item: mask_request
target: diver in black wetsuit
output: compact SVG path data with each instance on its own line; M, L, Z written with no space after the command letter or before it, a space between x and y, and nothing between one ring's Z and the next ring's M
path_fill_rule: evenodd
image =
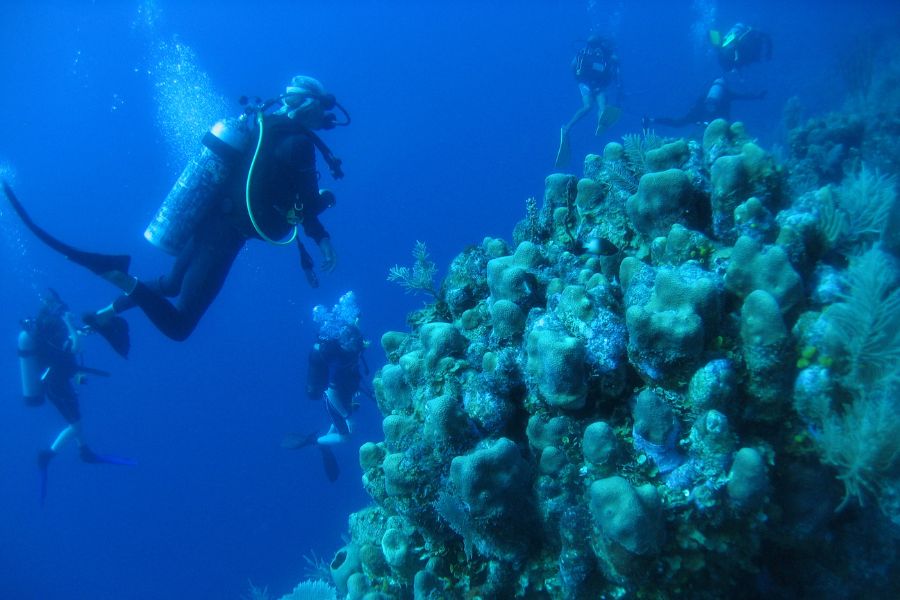
M80 353L82 338L90 331L75 326L73 316L68 307L54 290L49 289L42 299L42 305L34 319L23 320L18 342L18 351L24 401L29 406L40 406L46 398L53 404L67 424L48 448L38 453L38 464L41 474L41 502L46 498L47 471L49 464L65 443L72 439L76 441L81 459L88 463L98 463L132 465L136 463L128 459L97 454L84 442L79 398L74 386L75 382L82 383L88 374L108 376L106 372L81 366L76 356Z
M678 117L646 117L643 121L643 127L647 128L656 125L660 125L672 127L683 127L689 125L699 125L704 126L717 118L730 119L731 109L731 103L736 100L759 100L765 97L766 92L752 93L738 93L731 90L724 77L718 77L713 82L705 95L700 97L685 115Z
M323 435L312 433L304 436L292 434L286 437L282 445L287 448L296 449L316 444L322 449L327 476L333 481L337 478L337 466L326 447L347 441L352 433L352 423L351 416L357 406L356 398L363 391L361 366L368 372L363 353L368 344L358 325L359 310L352 291L343 294L337 303L330 311L320 304L313 309L314 320L319 324L317 339L309 354L306 392L309 399L323 403L331 421L329 431Z
M770 35L739 22L734 25L724 36L718 31L713 30L709 32L710 41L716 49L718 61L723 71L727 72L737 70L753 63L772 59L772 41Z
M242 202L247 172L242 170L228 183L229 191L222 199L220 207L199 224L195 234L178 256L170 272L153 282L136 281L133 288L115 300L110 307L98 313L96 319L102 322L107 314L118 314L135 306L140 307L162 333L180 342L189 336L220 290L238 253L249 238L261 239L254 230ZM322 269L327 273L334 269L336 258L328 233L317 217L334 203L332 193L319 193L314 144L305 136L292 133L288 116L274 115L267 118L268 149L259 159L260 171L253 180L260 185L255 194L271 203L271 210L258 215L258 225L272 237L285 237L291 226L284 216L296 205L304 207L300 227L318 245L324 258ZM164 298L178 296L174 304Z
M265 138L257 153L247 152L239 158L241 164L222 185L210 211L195 227L190 238L180 251L170 273L154 281L141 281L127 272L131 257L94 254L80 251L60 242L33 224L16 199L8 185L4 184L6 194L25 223L44 241L68 257L119 287L125 294L97 313L84 315L85 322L108 340L116 351L125 357L130 347L127 324L118 314L135 306L139 307L163 334L177 341L187 339L221 289L233 262L248 238L278 239L298 225L318 245L323 257L322 269L327 273L335 268L336 256L329 235L317 217L335 203L332 192L318 190L315 149L322 151L335 177L341 177L340 163L312 131L349 123L349 117L341 123L328 111L336 106L342 109L315 78L296 76L281 98L282 106L274 113L263 117ZM311 284L317 285L311 259L298 240L302 264ZM252 195L254 207L252 216L245 198ZM247 184L251 163L253 167L251 185ZM174 303L167 299L177 297Z
M162 333L175 340L184 340L189 336L222 287L234 260L248 238L260 238L244 205L245 184L250 157L244 156L245 167L235 171L218 206L197 228L193 237L178 256L171 272L157 281L148 283L129 278L124 281L124 295L115 300L111 306L99 312L95 318L101 329L108 318L134 306L140 307ZM329 235L317 217L334 203L334 195L319 192L314 141L294 126L295 120L311 130L325 128L329 123L322 100L326 94L320 83L310 78L296 77L288 88L283 107L275 114L265 117L266 142L257 158L253 194L262 200L256 210L257 226L271 238L284 237L297 222L321 250L323 257L322 269L328 273L335 268L336 256ZM165 299L176 296L177 300L174 304Z
M320 325L318 338L309 354L307 384L307 396L314 401L323 401L332 422L329 432L317 438L317 443L329 445L342 442L349 438L352 428L350 417L355 407L354 400L360 389L361 379L360 364L365 364L362 354L367 344L358 326L358 311L353 292L346 292L330 312L320 305L314 308L314 318Z

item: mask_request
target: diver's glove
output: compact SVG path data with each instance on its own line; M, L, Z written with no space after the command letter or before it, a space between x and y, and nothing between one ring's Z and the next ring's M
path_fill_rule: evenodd
M332 272L335 269L337 261L337 257L331 241L329 237L324 237L318 242L318 246L322 254L323 258L321 266L322 271L328 273Z

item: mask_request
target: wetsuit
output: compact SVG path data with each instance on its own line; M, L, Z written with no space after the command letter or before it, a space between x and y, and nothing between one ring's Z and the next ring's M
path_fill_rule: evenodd
M706 95L698 99L689 111L681 117L659 117L648 119L648 124L656 124L673 127L680 127L688 125L705 125L718 118L730 120L731 103L735 100L758 100L764 97L764 93L749 94L737 93L730 90L725 83L715 80Z
M25 328L35 341L34 353L39 361L41 371L46 374L42 377L44 394L57 409L66 422L70 424L80 422L81 416L78 396L72 381L80 369L75 356L71 351L71 343L67 326L59 316L40 313L36 319L24 323ZM43 397L33 397L26 399L30 405L40 405L43 401Z
M610 85L618 77L618 65L616 57L603 48L595 47L586 47L579 51L573 60L572 65L573 71L580 88L582 95L595 95Z
M726 46L722 46L717 49L718 59L721 67L725 72L741 68L753 63L771 59L772 55L772 43L770 35L752 28L738 33L738 39L733 43Z
M353 409L353 398L358 390L361 381L360 362L364 345L362 335L358 328L350 324L342 328L340 339L325 339L320 337L310 352L307 380L307 395L312 400L319 401L325 398L326 409L339 433L346 435L350 433L347 421ZM330 400L325 395L326 390L330 390Z
M223 187L224 192L207 218L199 224L194 235L177 257L171 271L154 282L139 281L132 293L118 297L113 304L116 314L138 305L162 333L175 340L184 340L190 335L221 289L238 253L248 238L260 239L253 227L246 209L245 186L252 153L255 149L254 143L239 170ZM251 191L251 199L255 219L264 233L271 238L279 239L288 234L292 226L287 219L291 211L297 214L305 234L317 243L329 235L317 217L328 207L319 194L314 143L287 116L271 115L265 118L264 142L254 170ZM165 298L176 296L174 304Z

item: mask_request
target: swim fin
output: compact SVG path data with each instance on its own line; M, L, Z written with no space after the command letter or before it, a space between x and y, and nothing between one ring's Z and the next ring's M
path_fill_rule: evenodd
M118 456L97 454L87 446L82 446L80 449L80 456L82 461L91 464L109 464L127 466L136 466L137 464L136 460Z
M571 159L571 151L568 132L564 126L560 131L560 142L556 158L555 165L556 169L563 169L568 167Z
M82 321L95 332L105 339L118 354L124 358L127 358L130 347L130 342L129 327L127 321L121 317L113 315L110 317L102 318L95 313L85 313L82 317Z
M281 447L287 449L299 449L314 445L318 447L321 453L323 466L327 479L333 483L338 479L340 472L337 460L332 451L328 446L317 443L318 437L316 431L306 435L300 434L287 434L281 442Z
M599 118L597 128L594 135L599 136L606 130L618 121L622 113L622 109L618 107L610 105L607 105L604 109Z
M57 454L52 450L45 450L39 451L37 461L40 473L40 503L42 507L44 506L47 494L48 467L51 460Z
M281 447L287 449L300 449L312 445L316 443L317 435L316 431L305 435L292 433L285 435L281 443Z
M80 250L57 239L41 228L31 219L5 179L2 184L5 195L25 226L37 237L52 249L62 254L71 261L86 268L99 276L109 279L117 274L124 275L128 273L131 258L127 255L117 255L94 253Z
M338 479L340 472L337 460L332 451L328 446L319 445L322 457L323 465L327 479L333 483Z

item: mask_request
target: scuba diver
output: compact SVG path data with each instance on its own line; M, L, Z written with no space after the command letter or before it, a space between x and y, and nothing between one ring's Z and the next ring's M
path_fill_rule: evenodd
M67 424L47 449L39 451L37 460L41 478L41 505L45 501L47 490L47 474L49 464L65 443L72 439L78 444L81 459L86 463L99 464L135 465L134 461L125 458L96 454L83 440L79 399L73 383L83 384L87 375L109 376L107 372L82 366L77 357L81 350L82 338L90 332L88 328L75 327L73 315L55 290L50 289L42 297L42 305L34 318L21 321L22 329L18 338L18 351L23 397L27 406L36 407L42 405L46 398L54 405Z
M560 129L560 143L556 160L556 168L564 168L570 163L570 154L569 133L572 127L596 107L598 118L595 135L599 136L609 127L617 121L621 113L619 108L608 105L605 91L612 83L619 84L619 63L612 41L599 35L593 35L587 41L586 45L576 53L571 65L581 95L582 105L575 113L569 122Z
M686 114L680 117L644 117L642 126L646 129L654 125L662 125L676 128L691 125L697 125L706 126L712 121L718 118L730 120L731 103L735 100L759 100L765 97L766 92L752 93L738 93L730 89L724 77L718 77L713 81L706 94L700 97Z
M250 105L242 99L246 107L242 116L217 122L203 138L201 152L186 167L145 232L145 239L177 258L170 272L152 281L140 280L129 273L130 256L98 254L79 250L51 236L32 221L7 183L3 182L4 192L27 227L49 246L118 287L124 293L106 307L83 317L84 322L106 339L119 354L126 357L130 347L128 325L118 314L137 306L165 336L180 342L188 338L223 286L235 258L247 240L253 238L284 246L297 241L301 265L311 286L318 286L312 259L297 235L298 227L317 244L323 258L322 271L331 272L336 265L336 255L327 231L319 220L320 214L335 204L334 193L319 189L315 150L321 153L335 179L342 178L341 162L313 131L350 124L349 114L315 78L296 75L279 98ZM337 107L345 117L340 121L333 111Z
M323 403L331 421L329 431L322 435L311 433L307 435L288 434L282 444L284 448L297 449L316 444L322 452L326 474L331 481L335 481L338 475L337 465L328 447L347 441L352 433L351 415L358 407L357 397L361 394L372 395L363 389L360 367L368 374L368 367L362 354L368 345L358 325L359 311L353 291L349 291L341 296L337 304L330 310L321 304L313 308L313 320L319 324L317 339L309 354L306 392L309 399Z
M710 41L716 49L718 59L722 69L726 72L734 71L753 63L772 59L772 41L770 35L739 22L734 25L724 36L719 31L711 30L709 36Z

